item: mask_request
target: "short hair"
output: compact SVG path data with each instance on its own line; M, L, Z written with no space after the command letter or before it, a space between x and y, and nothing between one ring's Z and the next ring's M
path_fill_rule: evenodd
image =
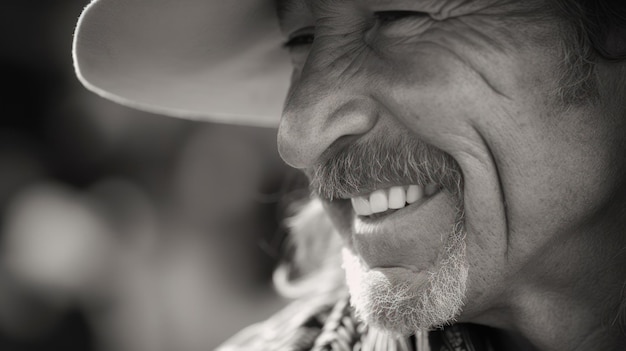
M561 17L570 24L578 40L583 41L581 46L588 46L596 56L609 61L620 61L626 59L626 1L622 0L553 0Z
M626 0L549 0L553 14L566 25L563 36L564 67L560 90L558 94L565 105L586 103L599 97L597 77L597 64L601 61L616 63L626 62Z

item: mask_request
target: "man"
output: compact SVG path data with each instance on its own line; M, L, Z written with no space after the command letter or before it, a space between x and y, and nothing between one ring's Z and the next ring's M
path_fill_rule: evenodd
M606 350L626 350L623 288L626 281L626 158L626 64L626 27L624 7L619 1L391 0L284 0L277 3L277 28L270 1L239 2L98 0L84 12L76 37L75 54L79 75L89 88L122 103L177 116L271 126L282 94L287 93L278 132L278 146L284 161L308 174L315 195L343 242L342 256L354 319L339 286L303 300L268 322L244 332L225 348L271 349ZM309 221L319 226L324 220L313 204ZM287 55L279 53L279 27ZM311 272L321 286L323 274ZM322 227L319 239L330 237ZM291 86L285 87L291 70Z

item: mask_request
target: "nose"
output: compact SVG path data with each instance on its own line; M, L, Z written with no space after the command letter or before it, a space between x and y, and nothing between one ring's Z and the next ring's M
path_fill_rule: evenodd
M348 78L339 76L346 71L338 65L328 65L316 64L317 60L311 54L298 78L293 80L289 95L286 101L278 132L278 144L279 152L284 161L295 168L309 168L322 161L325 156L331 154L342 145L365 134L373 128L378 117L376 103L366 92L366 84L357 74L350 74Z

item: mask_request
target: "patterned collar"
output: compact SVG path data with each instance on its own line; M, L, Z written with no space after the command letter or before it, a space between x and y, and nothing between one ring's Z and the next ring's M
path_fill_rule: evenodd
M328 294L295 301L266 321L249 327L237 334L220 347L218 351L286 350L293 351L449 351L496 351L482 327L463 324L456 324L440 329L428 331L420 331L409 337L394 335L371 328L355 318L349 303L349 298L345 292L336 292Z

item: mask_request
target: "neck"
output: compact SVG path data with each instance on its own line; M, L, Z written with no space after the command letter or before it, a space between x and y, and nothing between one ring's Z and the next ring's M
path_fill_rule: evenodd
M505 303L481 317L480 322L503 330L505 350L551 351L568 350L577 351L598 350L613 351L624 350L626 345L626 254L626 219L626 206L621 206L608 224L584 233L571 234L557 243L553 243L548 250L534 258L530 264L512 277L506 293Z
M520 297L520 304L513 313L513 323L502 333L506 336L503 343L510 347L518 347L518 351L558 351L562 350L581 351L599 350L614 351L623 350L626 343L622 314L619 309L624 308L620 302L606 301L591 296L589 300L581 299L572 299L568 294L558 293L549 293L537 291L525 291L529 296ZM621 298L621 288L612 290L615 295Z

